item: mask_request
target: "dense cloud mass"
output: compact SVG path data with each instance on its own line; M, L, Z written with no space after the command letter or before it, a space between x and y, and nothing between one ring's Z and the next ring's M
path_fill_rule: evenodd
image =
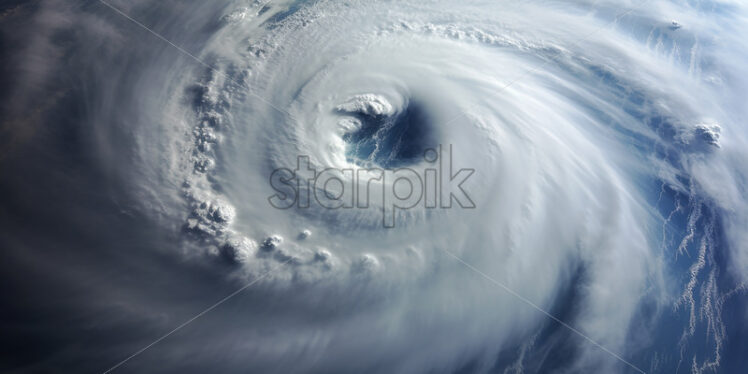
M748 366L748 319L745 286L748 279L748 136L745 97L748 87L748 6L741 1L399 1L244 1L108 1L7 1L0 5L1 41L0 219L2 372L148 372L337 373L736 373Z

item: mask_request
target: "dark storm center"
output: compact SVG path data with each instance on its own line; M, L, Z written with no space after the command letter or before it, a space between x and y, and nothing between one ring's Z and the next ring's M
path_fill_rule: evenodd
M407 166L419 162L427 149L434 148L437 144L433 122L424 106L418 103L410 102L404 110L390 115L363 113L365 112L348 112L344 113L355 118L360 122L360 127L344 134L343 139L346 143L346 161L363 166L374 166L386 168L394 168Z

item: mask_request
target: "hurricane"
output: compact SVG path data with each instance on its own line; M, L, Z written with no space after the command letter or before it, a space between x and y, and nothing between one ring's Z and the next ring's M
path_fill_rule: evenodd
M6 372L455 373L739 373L748 365L748 298L748 136L745 97L748 87L748 9L744 2L727 0L663 1L308 0L6 1L0 7L3 124L0 157L0 229L4 347L0 366Z

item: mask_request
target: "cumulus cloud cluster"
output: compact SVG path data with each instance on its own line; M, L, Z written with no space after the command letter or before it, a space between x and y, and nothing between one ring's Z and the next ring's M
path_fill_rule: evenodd
M159 352L166 371L184 367L188 357L195 371L211 365L227 371L289 372L645 372L704 371L738 364L725 350L730 323L722 311L741 305L748 259L745 249L748 221L745 108L738 99L748 88L744 63L748 47L732 30L745 30L745 6L727 1L687 6L658 1L643 7L634 2L523 2L510 4L480 1L331 1L111 2L110 6L42 1L37 9L17 8L34 15L38 28L11 66L46 58L64 66L31 65L24 68L26 85L13 85L20 117L38 96L72 84L53 80L55 68L85 83L66 95L84 107L70 126L89 135L76 145L95 161L81 173L116 184L116 213L168 238L162 242L136 233L137 255L128 256L145 284L162 284L166 293L183 287L169 282L170 274L195 271L201 275L183 278L196 291L215 284L230 289L251 283L243 302L213 310L194 334L162 343ZM386 198L352 209L326 209L315 205L276 210L267 200L274 192L268 180L275 169L294 169L303 155L315 170L333 169L369 173L366 169L398 163L423 176L434 166L428 158L416 157L436 145L450 146L449 167L471 169L476 175L464 184L476 208L415 206L397 211L398 227L383 228L381 216ZM103 305L126 315L125 326L147 318L158 332L217 296L206 292L198 301L163 303L163 313L147 307L153 299L133 288L130 304L117 296L121 282L102 287ZM346 188L394 189L394 181L368 179ZM102 220L104 206L79 212L82 222ZM155 358L133 358L133 370L149 368ZM150 333L129 338L125 348L147 341ZM91 260L94 275L112 259ZM49 114L66 115L62 105L49 105ZM91 185L76 181L73 190L94 190ZM21 134L21 127L11 122L10 133ZM50 44L56 38L68 38L69 43ZM71 35L72 24L87 25ZM66 153L64 144L49 156ZM78 279L60 276L72 285Z

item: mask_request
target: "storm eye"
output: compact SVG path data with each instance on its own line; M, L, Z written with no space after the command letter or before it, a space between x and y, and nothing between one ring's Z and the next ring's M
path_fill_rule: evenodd
M411 102L404 110L390 114L380 114L363 111L346 114L355 118L360 124L358 128L344 134L343 138L347 144L346 151L347 161L362 166L374 166L386 168L394 168L407 166L420 162L426 149L437 147L433 123L424 106L417 103Z

